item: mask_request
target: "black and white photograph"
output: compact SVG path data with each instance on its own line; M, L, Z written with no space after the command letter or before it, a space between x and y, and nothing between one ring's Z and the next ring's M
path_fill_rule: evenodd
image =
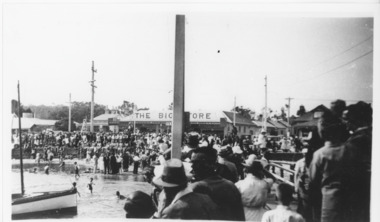
M380 217L377 209L380 193L377 189L380 175L376 162L378 138L372 138L373 130L378 136L376 108L379 83L379 27L380 5L378 0L322 2L280 1L201 2L191 1L78 1L15 1L3 0L2 8L2 220L48 221L53 220L84 221L103 220L122 221L130 219L150 220L154 219L279 222L283 221L312 222L377 221Z

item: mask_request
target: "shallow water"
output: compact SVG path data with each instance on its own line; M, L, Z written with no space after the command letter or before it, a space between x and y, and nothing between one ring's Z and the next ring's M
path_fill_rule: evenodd
M116 199L116 190L125 196L134 191L139 190L150 194L152 187L150 184L144 181L143 175L135 175L129 172L118 175L105 175L101 173L84 173L85 166L81 166L80 178L75 179L73 172L74 168L73 164L66 164L64 171L58 167L58 164L52 164L50 168L50 172L48 176L44 172L45 165L36 166L36 164L24 164L24 177L25 193L45 191L55 191L68 189L72 187L72 182L76 182L79 194L77 198L78 211L77 215L59 215L58 218L76 218L80 219L87 218L125 218L125 213L123 209L125 201ZM19 193L21 189L20 180L20 170L18 166L12 166L12 193ZM93 192L92 195L87 187L91 177L94 179ZM37 167L37 173L31 173L34 167Z

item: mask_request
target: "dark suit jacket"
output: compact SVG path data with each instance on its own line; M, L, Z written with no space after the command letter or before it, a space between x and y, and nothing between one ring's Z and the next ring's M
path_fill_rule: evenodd
M181 197L177 200L172 203L167 207L163 209L159 215L160 218L165 219L179 219L200 220L216 220L220 219L220 214L218 211L217 206L211 199L208 195L192 192L190 192Z
M245 221L245 217L244 210L242 203L241 195L235 184L230 181L223 178L217 175L216 175L197 182L190 184L195 193L199 190L209 190L211 199L217 204L221 212L221 220Z

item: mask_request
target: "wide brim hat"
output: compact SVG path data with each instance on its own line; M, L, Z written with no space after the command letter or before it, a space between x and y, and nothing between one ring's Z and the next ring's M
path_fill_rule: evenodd
M229 156L231 153L229 149L225 146L223 147L221 147L220 152L219 150L218 155L224 158L225 157Z
M246 160L244 160L246 161L241 164L246 167L250 167L252 166L254 161L257 161L258 158L257 157L255 154L251 154L251 156L250 154Z
M186 175L184 165L181 161L181 160L173 158L173 159L168 160L163 166L162 173L155 171L156 178L153 179L153 183L159 186L164 187L175 187L187 184L188 180L188 178Z

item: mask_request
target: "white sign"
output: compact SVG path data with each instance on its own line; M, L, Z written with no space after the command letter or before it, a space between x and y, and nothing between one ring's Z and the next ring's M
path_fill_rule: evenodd
M128 117L128 121L148 121L146 122L153 121L161 121L168 122L173 120L173 115L172 111L146 111L142 112L137 112ZM190 112L190 122L220 122L220 115L219 115L215 112L195 111L197 112Z

